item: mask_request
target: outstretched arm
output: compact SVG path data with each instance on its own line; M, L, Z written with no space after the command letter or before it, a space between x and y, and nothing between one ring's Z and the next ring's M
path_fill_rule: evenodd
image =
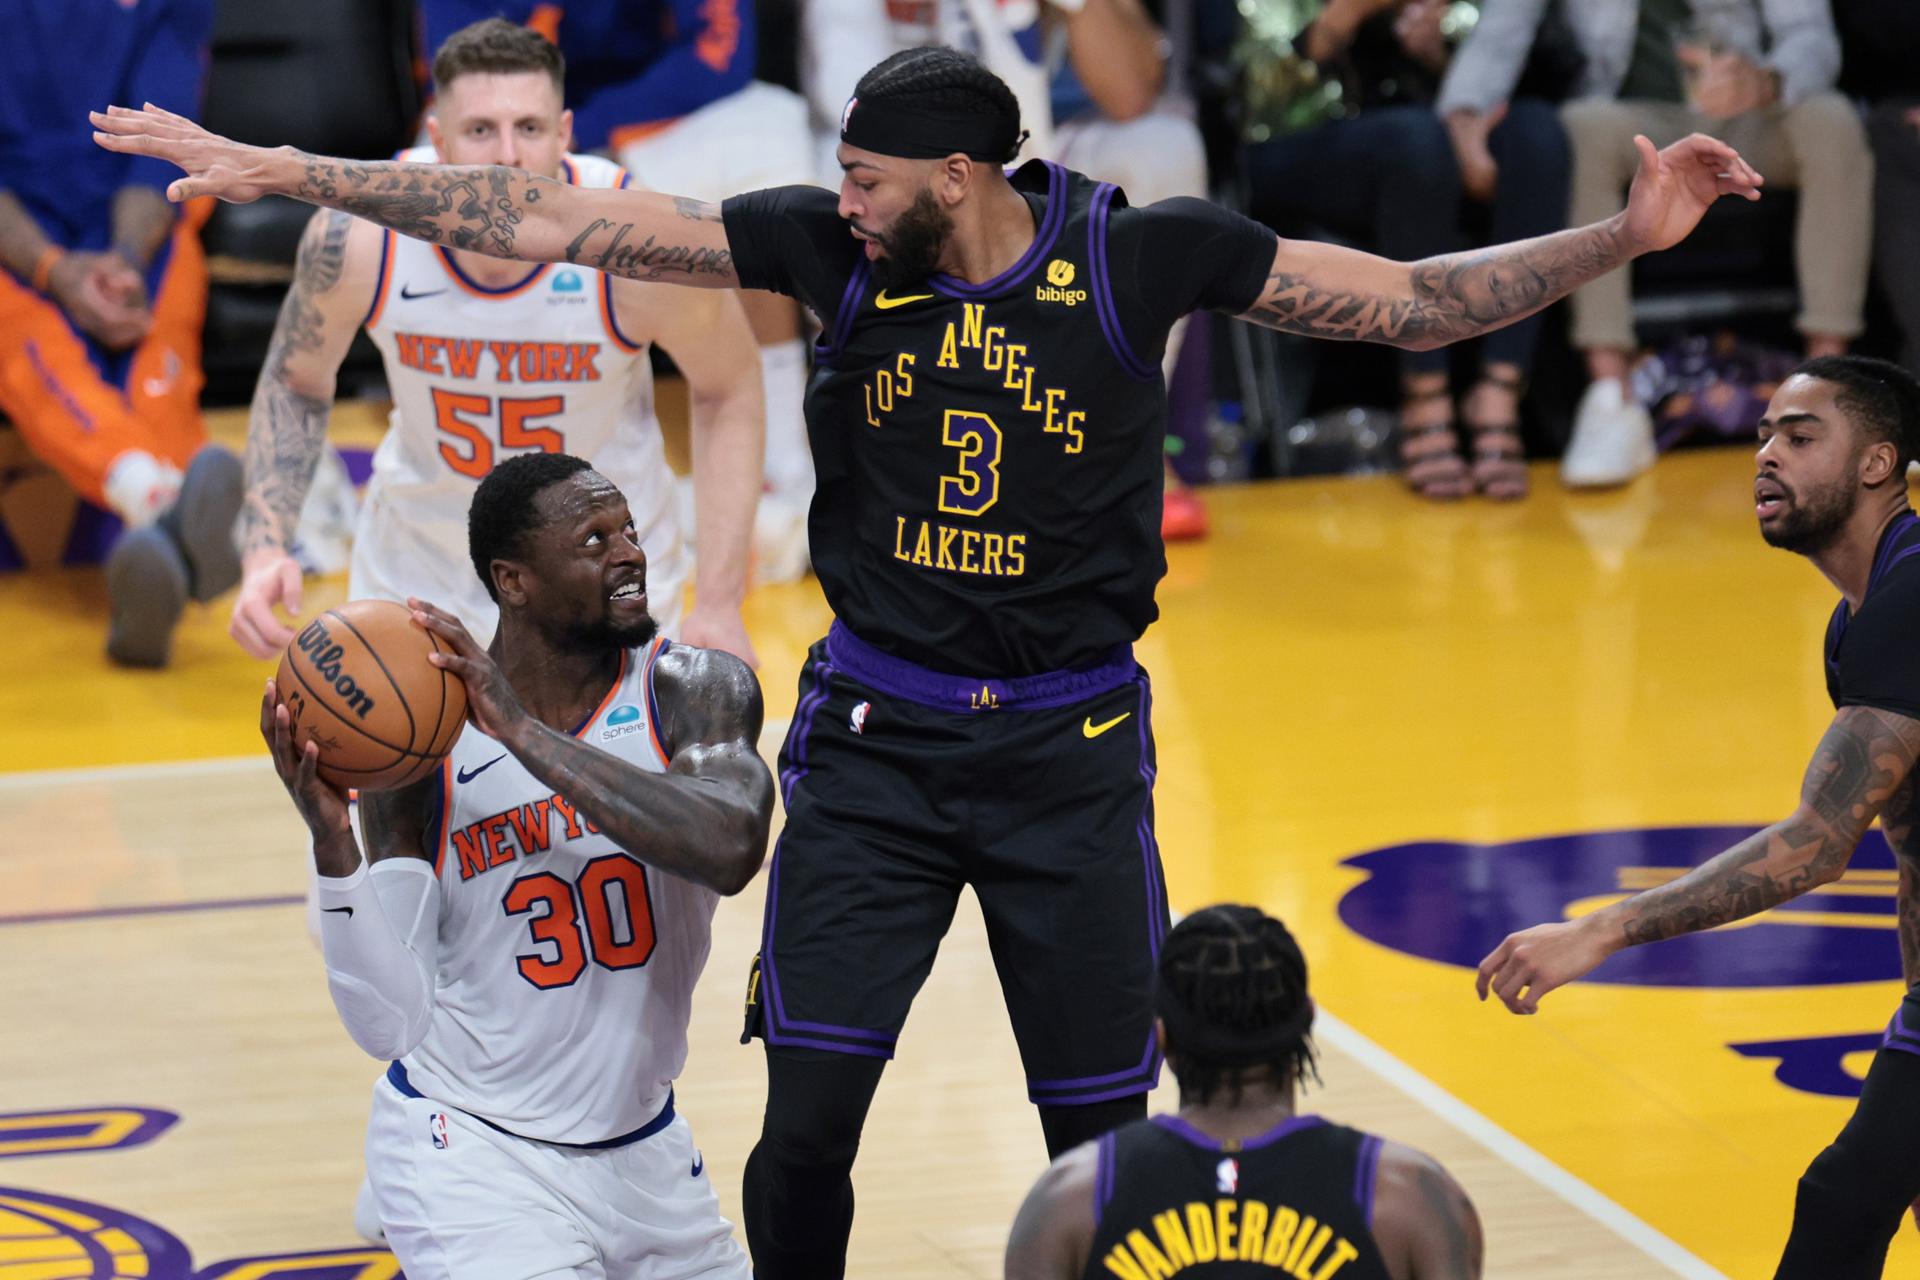
M1264 290L1241 318L1282 331L1323 338L1368 340L1424 351L1520 320L1642 253L1668 248L1689 233L1716 198L1729 193L1757 200L1762 177L1725 144L1697 133L1659 152L1644 137L1635 139L1642 158L1625 210L1608 221L1532 239L1405 264L1331 244L1281 240Z
M1584 975L1618 949L1706 929L1751 916L1840 878L1858 842L1908 776L1920 751L1920 720L1869 707L1851 706L1840 709L1822 740L1804 777L1800 804L1791 816L1762 830L1668 884L1641 893L1576 921L1541 925L1510 936L1480 964L1476 986L1483 1000L1491 990L1514 1013L1533 1013L1544 994Z
M175 164L187 174L168 188L168 198L179 202L204 194L242 203L275 193L350 213L417 239L496 257L528 261L564 261L638 279L720 288L739 286L717 205L644 191L576 187L506 167L352 161L306 154L290 147L262 148L233 142L171 112L149 105L139 110L117 107L91 114L96 142L112 151L155 157Z

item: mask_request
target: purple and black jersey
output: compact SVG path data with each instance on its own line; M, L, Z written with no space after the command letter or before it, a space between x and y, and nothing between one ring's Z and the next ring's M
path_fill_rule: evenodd
M1088 1280L1179 1274L1200 1277L1300 1276L1324 1280L1389 1280L1389 1272L1371 1230L1374 1187L1382 1139L1311 1116L1293 1116L1262 1136L1233 1143L1213 1138L1174 1116L1158 1116L1119 1128L1099 1140L1095 1190L1096 1233L1085 1272Z
M1851 613L1844 599L1837 605L1826 633L1825 669L1828 692L1835 707L1867 706L1920 720L1920 590L1920 519L1909 509L1894 519L1881 537L1860 609Z
M885 653L943 672L1010 679L1100 663L1137 638L1157 615L1153 591L1166 566L1159 532L1166 394L1159 367L1171 326L1194 309L1242 312L1257 299L1272 265L1274 233L1205 201L1180 199L1132 210L1116 188L1037 160L1011 177L1032 210L1037 234L1024 256L997 278L976 285L942 274L890 292L881 288L828 190L793 187L750 193L726 201L723 220L742 285L795 296L816 312L824 326L805 406L818 480L810 530L813 564L836 615L861 639Z

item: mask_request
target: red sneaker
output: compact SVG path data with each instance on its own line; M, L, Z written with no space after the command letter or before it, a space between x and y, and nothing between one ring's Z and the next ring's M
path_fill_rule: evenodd
M1209 520L1205 506L1194 492L1184 487L1170 488L1164 495L1162 526L1163 540L1169 542L1205 539L1209 531Z

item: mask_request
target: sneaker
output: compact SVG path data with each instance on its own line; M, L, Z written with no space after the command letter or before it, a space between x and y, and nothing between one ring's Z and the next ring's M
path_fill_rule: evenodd
M357 1234L370 1243L381 1244L385 1243L384 1231L369 1178L363 1178L357 1193L353 1210L353 1227Z
M1205 539L1209 531L1209 518L1205 507L1197 495L1184 486L1179 488L1169 487L1164 496L1161 528L1163 540L1169 542Z
M207 602L238 583L242 567L233 534L235 522L244 497L244 469L239 459L225 447L209 444L195 454L183 476L177 501L156 523L178 545L188 570L190 594L195 601Z
M112 661L125 667L164 668L169 658L173 633L189 594L189 571L184 555L174 538L154 524L127 530L110 553L105 568L111 621L105 650Z
M1629 398L1624 383L1614 378L1596 379L1585 392L1576 411L1574 429L1561 463L1562 482L1571 489L1621 486L1652 467L1656 458L1652 418L1644 408Z

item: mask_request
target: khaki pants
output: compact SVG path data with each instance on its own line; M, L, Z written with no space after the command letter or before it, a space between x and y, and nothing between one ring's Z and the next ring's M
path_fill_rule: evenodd
M1852 337L1860 333L1869 265L1873 163L1861 121L1849 102L1838 93L1822 93L1789 107L1775 106L1722 121L1709 120L1682 103L1586 99L1568 102L1560 113L1574 153L1570 221L1577 227L1608 218L1623 208L1625 190L1639 164L1632 137L1641 132L1662 148L1693 132L1707 133L1733 145L1766 178L1766 191L1797 187L1801 192L1794 250L1802 307L1795 323L1802 333ZM1623 268L1589 283L1573 295L1573 342L1577 348L1633 348L1629 273Z

